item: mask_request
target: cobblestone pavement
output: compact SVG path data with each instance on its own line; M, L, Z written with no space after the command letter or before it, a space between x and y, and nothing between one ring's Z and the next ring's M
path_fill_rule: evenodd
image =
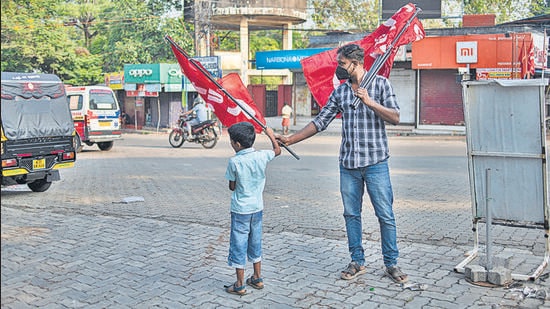
M108 152L98 151L97 146L87 147L78 155L76 167L61 171L61 180L44 193L33 193L24 186L2 188L1 308L349 308L550 308L550 299L541 296L542 292L550 292L549 269L534 282L517 281L510 287L484 287L467 282L463 274L454 272L454 267L464 259L464 253L473 248L473 241L465 139L461 136L395 136L390 138L391 158L390 165L394 189L401 268L409 274L409 285L401 286L383 276L378 226L367 199L364 208L364 241L368 267L368 273L350 281L339 280L339 272L349 263L338 185L337 157L339 137L327 132L292 147L302 158L297 161L286 152L269 165L265 195L263 274L266 286L263 290L248 289L248 294L242 297L226 294L222 285L234 282L234 269L227 266L230 192L223 177L228 158L233 154L226 135L222 135L218 145L209 151L196 144L184 144L182 148L170 148L166 134L127 134ZM544 230L503 226L493 226L493 251L496 256L506 256L513 273L531 274L542 261L544 250ZM266 136L258 136L257 148L268 148ZM484 243L484 228L480 228L480 242ZM250 264L245 274L251 275Z

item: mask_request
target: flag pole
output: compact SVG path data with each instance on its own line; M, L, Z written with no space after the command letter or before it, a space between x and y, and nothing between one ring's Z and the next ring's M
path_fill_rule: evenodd
M379 55L373 63L371 67L368 71L365 78L360 82L360 87L366 89L371 85L382 66L387 60L392 53L395 46L402 35L416 17L422 10L416 6L416 11L409 19L405 25L393 40L388 47L385 53L381 55ZM355 109L359 104L360 98L356 97L351 105Z
M185 51L181 47L177 45L171 37L165 34L165 40L166 40L183 55L187 58L190 63L197 69L199 70L213 83L244 112L260 126L265 131L268 127L264 124L252 114L235 98L220 84L211 76L209 72L205 70L202 66L198 65L195 60L191 59ZM279 145L284 148L294 157L299 161L300 158L295 152L286 145L280 142L279 141Z

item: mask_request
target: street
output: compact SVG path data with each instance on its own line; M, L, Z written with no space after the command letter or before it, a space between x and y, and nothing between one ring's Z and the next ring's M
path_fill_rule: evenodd
M285 151L269 164L264 199L264 272L266 288L260 291L248 287L249 295L240 297L223 292L223 285L234 282L234 269L227 266L230 191L224 175L228 158L234 154L225 133L214 149L204 149L200 145L186 143L180 148L171 148L167 134L125 134L109 152L87 146L78 154L75 168L61 170L61 181L55 182L45 193L33 193L25 186L2 187L2 308L38 307L43 308L180 308L184 307L223 308L255 307L270 308L549 308L550 300L527 296L514 289L481 287L467 282L462 275L452 270L473 246L472 217L465 136L390 136L390 171L393 183L400 255L399 265L409 276L411 284L423 284L425 288L418 290L396 284L383 276L378 223L366 195L364 203L363 228L368 273L351 281L339 280L339 273L349 261L339 188L338 155L340 137L332 134L321 134L290 147L302 158L298 161ZM496 254L508 257L513 272L529 274L541 263L544 253L544 230L494 225L493 230L493 249ZM519 283L522 287L550 291L547 268L538 281ZM269 145L266 135L257 135L255 149L268 149ZM482 231L479 242L485 243ZM251 264L245 274L251 275Z

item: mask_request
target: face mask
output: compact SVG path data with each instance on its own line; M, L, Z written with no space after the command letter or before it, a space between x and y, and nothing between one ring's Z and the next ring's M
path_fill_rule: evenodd
M340 66L338 66L335 72L336 76L339 80L345 80L350 78L350 74L347 70ZM348 70L351 65L351 62L350 65L348 66Z

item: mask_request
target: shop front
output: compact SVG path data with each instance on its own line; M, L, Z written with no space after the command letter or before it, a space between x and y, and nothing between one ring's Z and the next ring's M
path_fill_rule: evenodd
M412 44L412 68L419 71L419 97L417 121L418 127L439 125L464 127L464 119L462 89L462 82L469 80L504 79L517 79L534 78L535 69L541 69L546 65L541 52L544 48L544 39L542 34L528 32L523 33L515 32L504 33L427 37Z
M123 81L123 85L124 95L120 101L124 112L129 117L129 123L127 127L133 127L140 129L144 127L149 127L158 129L172 127L182 109L182 80L183 76L180 68L178 64L161 64L129 64L124 66Z

